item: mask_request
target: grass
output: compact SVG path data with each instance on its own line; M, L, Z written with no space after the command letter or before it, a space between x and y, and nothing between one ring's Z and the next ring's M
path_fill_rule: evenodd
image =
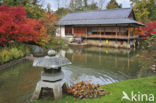
M61 100L55 101L57 100L52 100L52 98L40 99L42 100L40 100L32 103L134 103L134 102L133 102L126 100L121 101L122 95L123 97L122 91L125 91L129 96L132 90L134 93L138 93L139 92L143 94L154 94L155 97L156 95L156 76L152 76L154 77L150 77L137 79L128 80L116 83L105 85L101 86L101 89L102 88L109 91L110 93L111 91L111 94L97 98L89 99L82 99L84 100L77 99L72 96L67 95L63 95L63 98ZM137 102L135 101L135 103L147 103L148 102ZM154 97L155 101L155 102L150 102L152 103L156 103L156 97L155 98Z

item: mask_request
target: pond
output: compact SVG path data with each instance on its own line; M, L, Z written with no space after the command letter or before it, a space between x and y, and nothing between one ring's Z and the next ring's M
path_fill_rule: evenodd
M130 79L144 77L154 75L156 74L146 70L142 70L140 65L140 61L137 61L136 56L136 55L139 51L140 54L140 51L129 50L125 49L119 49L103 48L93 47L89 47L87 48L69 48L57 50L59 55L66 57L72 62L72 65L67 66L62 68L62 69L65 74L65 78L67 81L69 85L76 83L79 81L88 81L88 80L92 83L98 83L102 85L111 83L125 80ZM25 61L19 64L18 64L0 72L0 103L25 103L29 102L30 99L35 87L37 82L40 78L40 74L42 70L43 69L39 68L32 67L32 62L30 61Z

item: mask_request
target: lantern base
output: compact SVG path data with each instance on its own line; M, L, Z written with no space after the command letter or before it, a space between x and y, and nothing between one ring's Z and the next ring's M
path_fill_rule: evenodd
M62 89L65 84L66 86L65 81L64 79L56 82L50 82L40 81L38 82L34 93L32 97L32 101L37 100L39 99L42 92L42 89L47 88L49 88L53 90L54 98L56 100L58 100L62 98Z

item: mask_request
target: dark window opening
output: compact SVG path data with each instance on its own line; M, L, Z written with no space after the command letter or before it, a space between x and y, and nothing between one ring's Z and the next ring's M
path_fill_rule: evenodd
M117 33L113 32L105 32L106 35L115 35Z
M72 27L65 27L65 35L73 35L72 32Z

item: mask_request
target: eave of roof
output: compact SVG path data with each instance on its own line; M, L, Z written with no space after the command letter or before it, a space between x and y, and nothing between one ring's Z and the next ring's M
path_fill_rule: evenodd
M116 18L114 19L99 19L95 20L97 19L87 20L68 20L58 21L57 25L96 25L94 24L99 25L114 24L136 24L140 26L144 26L145 25L134 20L127 18Z

